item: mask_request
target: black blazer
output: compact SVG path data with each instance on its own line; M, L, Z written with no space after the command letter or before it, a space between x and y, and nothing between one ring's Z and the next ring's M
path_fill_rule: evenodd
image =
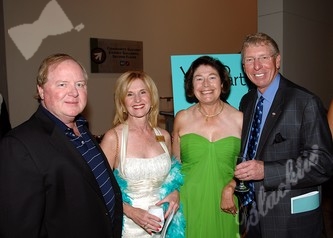
M6 104L0 93L0 109L1 107L0 114L0 140L10 129L11 131L11 126L9 118L9 115L7 109Z
M0 146L0 237L21 237L38 238L42 237L55 238L96 238L117 238L121 236L123 214L121 192L110 168L107 164L112 184L116 195L115 220L113 224L109 218L103 198L95 178L85 160L55 123L44 114L40 107L29 120L11 131L2 139ZM94 138L94 143L99 147Z
M320 238L323 226L321 207L314 210L297 214L291 214L291 197L301 195L313 191L321 191L321 184L329 179L333 172L333 145L325 110L319 98L308 91L281 76L280 84L263 128L255 159L264 161L264 180L255 182L255 193L259 211L260 228L263 238L284 237ZM245 148L257 95L257 90L252 90L241 99L240 109L244 114L244 119L242 133L242 152Z

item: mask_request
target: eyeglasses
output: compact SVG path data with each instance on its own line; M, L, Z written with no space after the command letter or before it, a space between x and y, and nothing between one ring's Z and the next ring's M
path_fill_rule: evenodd
M256 58L254 57L248 57L244 58L244 64L249 65L253 65L256 59L257 60L262 64L265 64L269 62L274 55L269 56L265 55L261 56L260 56Z

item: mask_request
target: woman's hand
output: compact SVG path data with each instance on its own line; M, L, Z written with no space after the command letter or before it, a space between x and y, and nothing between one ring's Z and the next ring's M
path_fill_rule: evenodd
M236 184L234 180L233 179L230 183L225 186L222 192L221 197L221 201L220 205L221 211L232 214L233 215L237 214L237 208L234 199L234 192L235 184Z
M143 209L133 207L128 204L124 203L123 208L124 206L124 212L127 217L131 219L138 225L144 229L147 233L152 234L152 232L157 232L161 230L162 226L158 223L162 221L156 216L151 214L147 211Z
M175 190L157 203L156 204L157 206L161 206L164 203L169 203L168 209L165 214L165 218L167 218L173 209L174 213L175 212L179 209L180 200L179 193L177 190Z

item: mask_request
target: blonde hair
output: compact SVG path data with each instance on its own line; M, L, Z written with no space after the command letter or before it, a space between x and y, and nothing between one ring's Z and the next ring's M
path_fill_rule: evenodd
M157 127L158 116L159 112L159 97L157 87L152 79L149 75L142 71L128 71L123 74L117 79L116 83L114 99L115 103L115 116L113 121L113 125L115 126L123 123L127 120L128 116L128 112L125 106L125 99L127 95L129 87L134 80L139 79L143 81L147 88L150 95L151 101L151 108L148 116L148 120L149 124L153 127Z
M275 57L280 54L279 48L277 44L274 39L267 35L267 34L259 32L260 33L250 34L245 37L241 51L242 60L244 60L244 51L247 47L255 45L265 45L269 46L272 52L271 52L273 55Z

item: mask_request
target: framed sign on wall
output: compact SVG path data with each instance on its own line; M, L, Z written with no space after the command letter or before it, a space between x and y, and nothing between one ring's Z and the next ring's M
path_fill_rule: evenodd
M91 70L92 73L123 73L129 70L143 70L143 43L140 41L116 40L108 39L90 38L90 48Z

